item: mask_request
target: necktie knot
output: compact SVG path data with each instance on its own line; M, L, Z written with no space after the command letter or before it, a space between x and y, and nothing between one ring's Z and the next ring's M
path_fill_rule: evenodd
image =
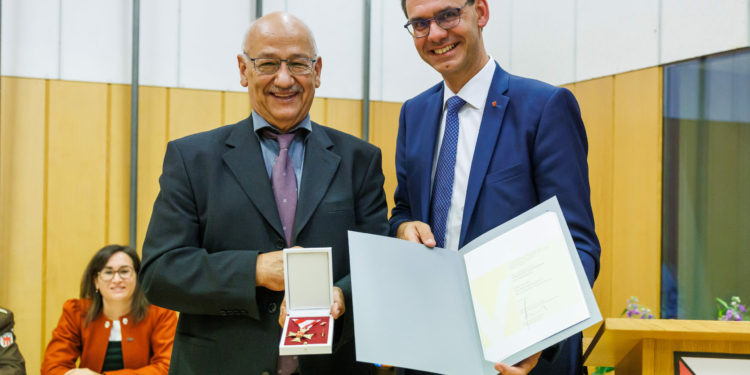
M292 133L280 134L274 132L269 129L263 129L262 134L265 138L272 139L276 140L278 142L281 149L288 149L296 134L297 133Z
M456 113L467 103L463 99L458 96L454 96L450 98L449 98L447 102L448 110L449 113Z

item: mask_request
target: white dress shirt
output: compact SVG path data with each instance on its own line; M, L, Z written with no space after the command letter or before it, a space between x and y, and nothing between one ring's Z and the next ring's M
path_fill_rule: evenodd
M433 160L431 179L431 194L440 150L445 129L448 99L457 95L467 103L458 111L459 130L452 196L447 220L445 236L445 249L457 251L458 249L467 189L471 167L485 105L495 70L495 62L491 55L485 67L467 82L457 94L452 92L444 82L444 107L440 125L438 141Z
M121 327L120 322L119 320L113 320L112 323L112 327L110 333L109 341L120 342L122 341Z

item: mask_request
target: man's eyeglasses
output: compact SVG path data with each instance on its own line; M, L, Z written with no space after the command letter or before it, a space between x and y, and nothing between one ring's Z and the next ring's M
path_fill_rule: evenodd
M254 63L255 70L262 74L273 74L277 72L282 62L286 62L287 67L292 74L298 75L309 74L312 70L317 59L304 59L300 58L296 59L282 59L260 58L252 58L246 53L243 54Z
M424 37L429 34L431 21L434 20L442 28L446 30L456 26L460 23L460 12L462 8L469 4L472 0L467 0L461 7L448 9L439 13L434 17L430 19L410 21L404 26L410 33L413 37L418 38Z
M110 268L104 270L99 272L99 276L103 281L108 282L113 279L115 274L118 274L122 280L126 280L131 278L135 272L132 267L128 266L124 266L116 271Z

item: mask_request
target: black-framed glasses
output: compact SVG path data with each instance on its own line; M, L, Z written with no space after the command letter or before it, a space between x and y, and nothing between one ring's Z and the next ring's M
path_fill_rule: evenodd
M282 62L286 62L287 67L291 74L299 75L308 74L313 70L314 65L317 60L315 59L305 59L301 58L293 59L283 59L261 58L253 58L246 54L248 53L243 53L249 60L253 61L254 67L256 71L262 74L273 74L277 72Z
M404 26L414 38L420 38L429 35L431 21L434 20L442 28L447 30L456 26L460 23L460 13L463 7L469 4L472 0L468 0L461 7L448 9L439 13L434 17L430 19L418 20L410 21Z
M126 280L131 278L135 272L133 268L129 266L123 266L116 271L110 268L105 269L99 272L99 276L103 281L108 282L113 279L115 274L118 274L122 280Z

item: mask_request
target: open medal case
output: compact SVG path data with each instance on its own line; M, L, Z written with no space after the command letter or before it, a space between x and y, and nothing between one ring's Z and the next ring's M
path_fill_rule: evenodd
M283 250L284 262L285 291L287 314L279 346L279 355L329 354L332 352L332 341L334 321L330 313L331 306L333 302L333 282L331 252L331 248L297 248Z

